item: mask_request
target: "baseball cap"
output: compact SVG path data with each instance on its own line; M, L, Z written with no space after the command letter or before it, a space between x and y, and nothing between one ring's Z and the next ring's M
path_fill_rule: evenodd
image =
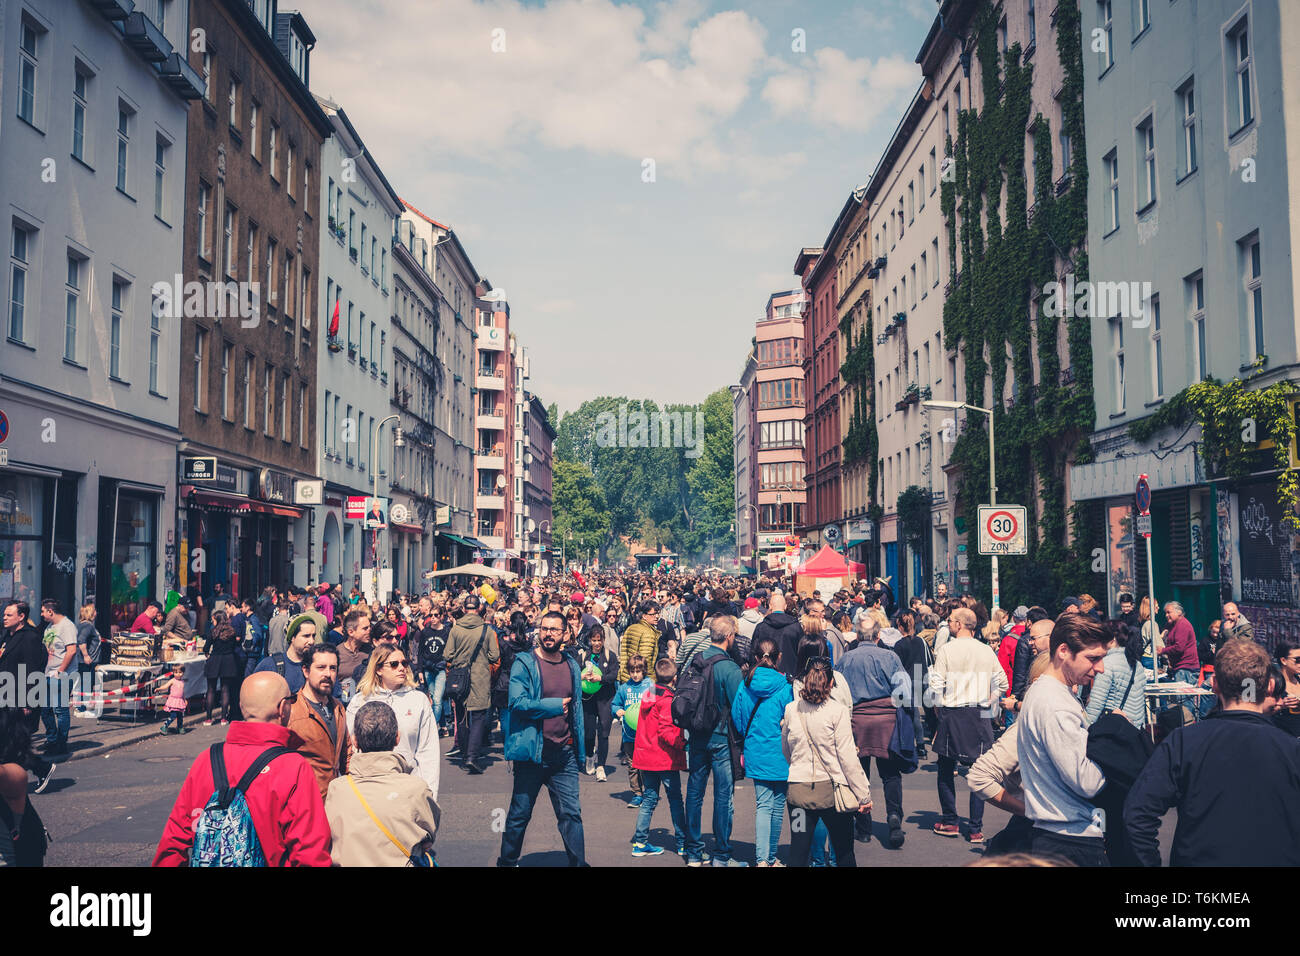
M1069 596L1064 599L1061 608L1063 613L1069 606L1073 605L1077 607L1080 602L1080 598L1073 596Z
M744 603L744 609L751 609L759 607L760 602L757 598L749 597Z
M571 603L576 604L582 604L585 600L585 594L582 592L573 592L570 598Z

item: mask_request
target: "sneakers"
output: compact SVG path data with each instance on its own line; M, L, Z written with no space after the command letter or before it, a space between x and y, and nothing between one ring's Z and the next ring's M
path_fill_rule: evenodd
M595 773L594 764L594 758L588 758L583 769L584 774L591 775Z
M466 762L464 768L470 775L480 775L485 772L485 768L477 762Z
M448 757L455 757L461 755L461 751L459 747L454 746L444 754Z
M716 859L712 860L711 865L714 867L742 868L750 866L747 862L734 859L724 861Z
M607 776L604 767L601 766L596 768L595 773L596 780L599 782L607 782Z
M637 843L632 845L632 856L636 857L655 856L664 853L664 848L647 843Z
M960 827L956 824L935 823L933 827L933 832L938 835L951 838L957 838L960 834Z
M889 829L888 846L892 849L900 849L905 840L905 834L902 828L902 819L900 814L890 814L887 821Z
M639 808L642 804L643 799L641 795L635 795L632 799L627 802L627 807L632 808Z
M985 841L982 831L973 831L966 835L967 841L975 845L982 845Z
M38 775L38 781L34 793L39 794L43 792L51 780L54 772L58 764L51 763L47 772L43 775Z
M769 865L772 868L785 868L786 864L783 863L777 859L773 859Z
M705 865L702 860L695 859L691 859L686 861L686 866L692 868L701 867Z

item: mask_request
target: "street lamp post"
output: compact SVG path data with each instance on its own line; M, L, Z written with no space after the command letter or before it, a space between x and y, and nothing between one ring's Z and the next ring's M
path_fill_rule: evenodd
M541 545L542 529L542 525L547 525L549 530L551 522L548 518L537 524L537 532L538 536L537 543L537 573L540 578L541 574L541 561L542 549Z
M373 498L377 503L378 497L378 473L375 460L379 432L385 423L400 421L400 415L394 414L381 419L373 426L370 447L370 465L372 477ZM379 603L379 554L377 546L379 531L376 527L372 541L372 550L374 558L374 566L372 574L374 598L375 603ZM394 446L400 448L406 444L399 426L395 431Z
M754 523L757 527L759 519L759 512L757 506L750 504L746 504L739 507L754 511ZM738 510L737 531L737 563L739 566L740 556L739 520L740 514ZM744 516L748 519L748 513Z
M963 409L988 415L989 419L990 491L989 505L997 505L997 497L995 454L995 431L993 410L958 402L929 400L922 403L927 408L932 408L954 410ZM999 567L997 554L992 554L991 558L992 608L996 609L1000 607Z

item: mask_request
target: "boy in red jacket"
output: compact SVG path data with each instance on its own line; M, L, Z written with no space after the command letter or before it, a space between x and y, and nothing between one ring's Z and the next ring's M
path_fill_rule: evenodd
M301 754L290 753L274 758L250 785L245 797L268 866L330 866L331 832L313 770ZM273 672L254 673L241 684L240 706L246 720L232 722L222 750L230 785L234 785L262 752L272 747L287 747L290 739L286 722L291 699L285 679ZM194 841L194 822L215 791L209 752L203 751L193 764L169 816L152 865L156 867L187 866Z
M684 806L679 773L687 769L686 742L683 730L672 723L671 708L677 668L672 659L662 658L655 663L655 687L642 697L631 766L642 774L643 796L632 841L634 858L662 854L664 849L649 843L649 826L658 801L659 787L663 783L675 831L678 856L684 855L686 838Z

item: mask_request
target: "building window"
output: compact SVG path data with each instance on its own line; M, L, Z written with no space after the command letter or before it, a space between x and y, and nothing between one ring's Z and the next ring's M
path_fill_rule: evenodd
M200 180L198 191L197 215L198 254L200 258L206 259L210 257L208 234L208 211L211 195L211 187Z
M233 346L227 343L223 345L221 371L222 411L222 419L228 421L233 420L233 381L231 377L231 365L233 354Z
M258 136L259 123L260 105L256 100L252 100L250 104L250 124L249 128L250 146L250 153L254 159L260 159L260 148Z
M235 219L236 213L232 205L227 204L225 211L223 227L223 239L224 243L223 250L224 271L227 278L233 278L235 273L235 266L236 232Z
M165 202L166 194L166 172L169 143L160 136L156 136L155 146L155 216L161 220L166 221L166 206Z
M292 199L294 192L295 148L291 143L287 148L286 160L286 172L285 176L286 186L286 192Z
M1177 92L1179 112L1181 116L1182 134L1180 138L1180 150L1179 163L1181 176L1186 176L1197 169L1196 119L1194 82L1190 80Z
M1150 25L1150 9L1149 0L1132 0L1133 6L1133 19L1134 39L1141 35Z
M1163 397L1164 391L1161 331L1160 304L1159 295L1154 295L1147 304L1150 311L1150 331L1152 374L1153 400L1157 400Z
M366 253L367 245L367 225L363 222L361 227L359 251L360 249L360 267L363 274L368 274Z
M112 281L110 309L109 376L113 379L122 380L121 352L124 316L128 295L129 283L115 276Z
M1113 19L1112 0L1098 0L1098 17L1101 29L1104 35L1103 48L1100 52L1100 73L1104 73L1114 64L1113 35Z
M129 160L130 128L132 113L128 108L119 102L117 129L116 186L118 190L127 193Z
M151 296L150 346L149 361L149 391L154 394L160 394L161 356L161 326L163 307L161 301L155 296Z
M8 337L19 342L24 342L25 319L27 300L27 281L32 233L15 222L12 227L11 256L11 275Z
M346 417L342 426L352 432L353 436L353 441L344 441L346 463L351 466L354 462L353 453L353 446L356 442L356 427L353 423L353 411L350 403L346 407Z
M1033 49L1036 45L1036 18L1034 0L1029 0L1027 13L1028 27L1028 38L1027 49Z
M1124 317L1117 317L1109 320L1111 328L1114 400L1116 412L1123 413L1126 407L1125 361L1123 335Z
M1250 73L1252 61L1247 18L1243 17L1228 33L1229 55L1227 62L1234 65L1235 73L1235 80L1227 98L1230 115L1229 126L1233 136L1252 121L1253 115L1252 97Z
M1249 332L1251 350L1247 357L1252 362L1265 355L1264 318L1262 306L1262 281L1260 248L1257 234L1239 244L1245 295L1247 326Z
M277 179L278 163L278 151L279 127L273 121L270 126L269 153L269 164L270 174L273 179Z
M1119 228L1119 190L1118 159L1117 152L1113 151L1103 159L1108 184L1107 201L1107 235Z
M333 401L331 392L326 390L324 396L324 435L322 438L322 443L324 451L327 457L333 453L334 448L333 435L333 431L331 427L332 417L331 417Z
M244 385L243 405L244 409L244 415L243 424L246 429L253 430L255 426L254 417L255 394L254 393L255 361L252 353L246 353L243 367Z
M201 74L204 82L204 98L212 104L214 95L213 86L214 70L213 55L210 51L204 51L202 58Z
M88 103L89 76L82 66L78 65L74 69L72 144L72 156L83 162L87 162L85 137Z
M1137 175L1138 209L1139 213L1156 202L1156 154L1153 117L1149 117L1137 126L1136 135L1138 177Z
M302 195L301 199L304 210L309 217L313 213L309 203L310 182L312 173L312 164L306 161L304 168L302 186Z
M1057 100L1059 139L1061 154L1062 176L1068 172L1072 164L1072 146L1070 136L1066 124L1065 107L1061 101Z
M29 124L35 125L35 107L37 88L40 38L42 31L24 17L21 22L20 35L20 71L18 97L18 116Z
M202 329L196 329L195 338L194 365L194 410L201 413L205 411L205 400L207 391L206 372L206 348L208 332Z
M232 129L239 130L238 102L239 84L236 79L232 77L229 84L228 98L229 120L229 125Z
M284 293L283 312L286 319L286 331L291 327L287 324L294 314L294 298L293 267L294 257L286 251L283 260L283 285Z
M278 302L278 274L276 270L276 263L277 243L275 239L268 237L267 244L266 277L270 285L268 297L269 307L274 308Z
M302 319L303 329L310 329L312 312L311 301L310 297L313 287L311 283L311 271L300 266L299 297L299 306Z
M933 273L932 286L937 287L939 283L940 273L939 245L938 238L932 240L931 250L932 254Z
M1202 381L1208 377L1204 284L1203 274L1198 272L1186 281L1190 320L1193 328L1194 362L1194 377L1196 381Z
M264 366L263 387L263 412L264 434L269 437L274 435L273 407L274 370L269 362Z
M289 413L290 402L291 384L289 376L285 374L281 379L280 400L280 436L283 442L287 444L291 441L292 436L290 412Z
M257 261L257 241L258 227L256 223L250 220L246 225L246 280L253 284L258 281Z
M915 193L914 184L908 183L908 202L907 206L908 212L908 224L910 225L914 222L915 208Z
M78 339L82 284L82 269L83 261L69 252L67 259L67 270L65 292L66 301L65 318L65 336L64 359L70 361L76 362L78 353Z

